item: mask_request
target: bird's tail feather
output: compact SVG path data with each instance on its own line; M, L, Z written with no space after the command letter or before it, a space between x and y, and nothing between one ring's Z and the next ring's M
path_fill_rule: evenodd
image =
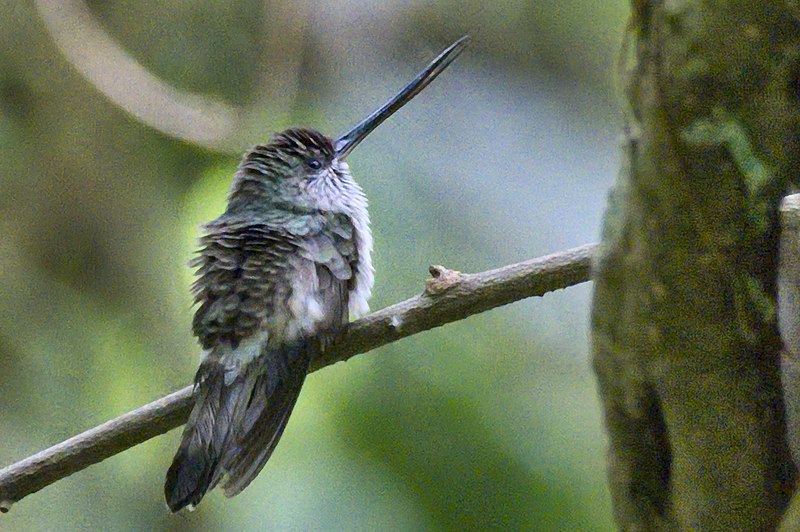
M198 504L206 492L214 488L224 474L226 478L224 485L225 494L230 497L239 493L255 478L271 455L281 436L298 396L308 370L310 359L310 350L306 344L259 356L243 367L225 367L224 361L210 356L201 365L196 378L196 402L185 428L181 444L166 477L165 494L168 506L174 513L187 505L194 506Z
M231 497L241 492L258 474L271 455L281 436L298 397L310 364L310 349L306 346L300 346L294 349L283 351L272 358L272 371L258 374L254 388L268 392L253 394L242 414L240 427L223 459L223 466L227 476L223 487L226 496Z

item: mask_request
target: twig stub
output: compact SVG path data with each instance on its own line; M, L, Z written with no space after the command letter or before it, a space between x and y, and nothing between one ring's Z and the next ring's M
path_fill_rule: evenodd
M425 290L425 294L432 295L440 293L461 281L464 276L461 272L447 269L446 267L439 265L430 265L429 270L431 277L427 281Z

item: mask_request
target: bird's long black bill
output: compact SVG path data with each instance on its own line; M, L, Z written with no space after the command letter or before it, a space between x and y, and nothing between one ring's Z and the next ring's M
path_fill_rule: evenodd
M390 116L413 98L429 84L463 52L470 39L469 35L465 35L446 49L422 72L396 95L379 109L373 113L336 141L336 151L338 159L343 159L373 130Z

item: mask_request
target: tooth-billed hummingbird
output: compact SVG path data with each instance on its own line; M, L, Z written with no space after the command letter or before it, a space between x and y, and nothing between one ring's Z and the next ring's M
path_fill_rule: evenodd
M193 290L197 307L192 328L202 347L202 359L195 378L195 404L184 429L182 441L165 479L165 497L173 513L188 505L193 507L222 480L226 496L238 495L260 472L280 439L315 354L324 347L324 337L347 322L350 315L365 314L373 283L372 244L365 194L352 177L345 159L369 133L427 86L464 50L469 37L463 37L441 53L431 64L393 98L344 135L335 140L311 129L288 129L246 152L235 174L224 214L205 225L198 257L192 263L198 268Z

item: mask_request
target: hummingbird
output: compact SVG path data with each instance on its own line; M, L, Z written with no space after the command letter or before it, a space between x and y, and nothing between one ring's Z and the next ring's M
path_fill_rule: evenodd
M464 50L470 37L464 36L446 49L395 96L341 137L334 140L312 129L292 128L276 134L265 144L255 146L245 153L234 176L225 213L204 226L197 257L190 264L198 269L192 289L197 307L192 326L202 348L201 360L194 382L194 405L184 429L181 442L166 476L165 495L168 506L174 513L187 506L192 509L222 480L225 496L232 497L244 490L261 471L280 439L315 355L325 348L326 339L352 317L366 313L375 275L371 261L372 242L366 196L351 174L346 160L355 147L374 129L426 87Z

